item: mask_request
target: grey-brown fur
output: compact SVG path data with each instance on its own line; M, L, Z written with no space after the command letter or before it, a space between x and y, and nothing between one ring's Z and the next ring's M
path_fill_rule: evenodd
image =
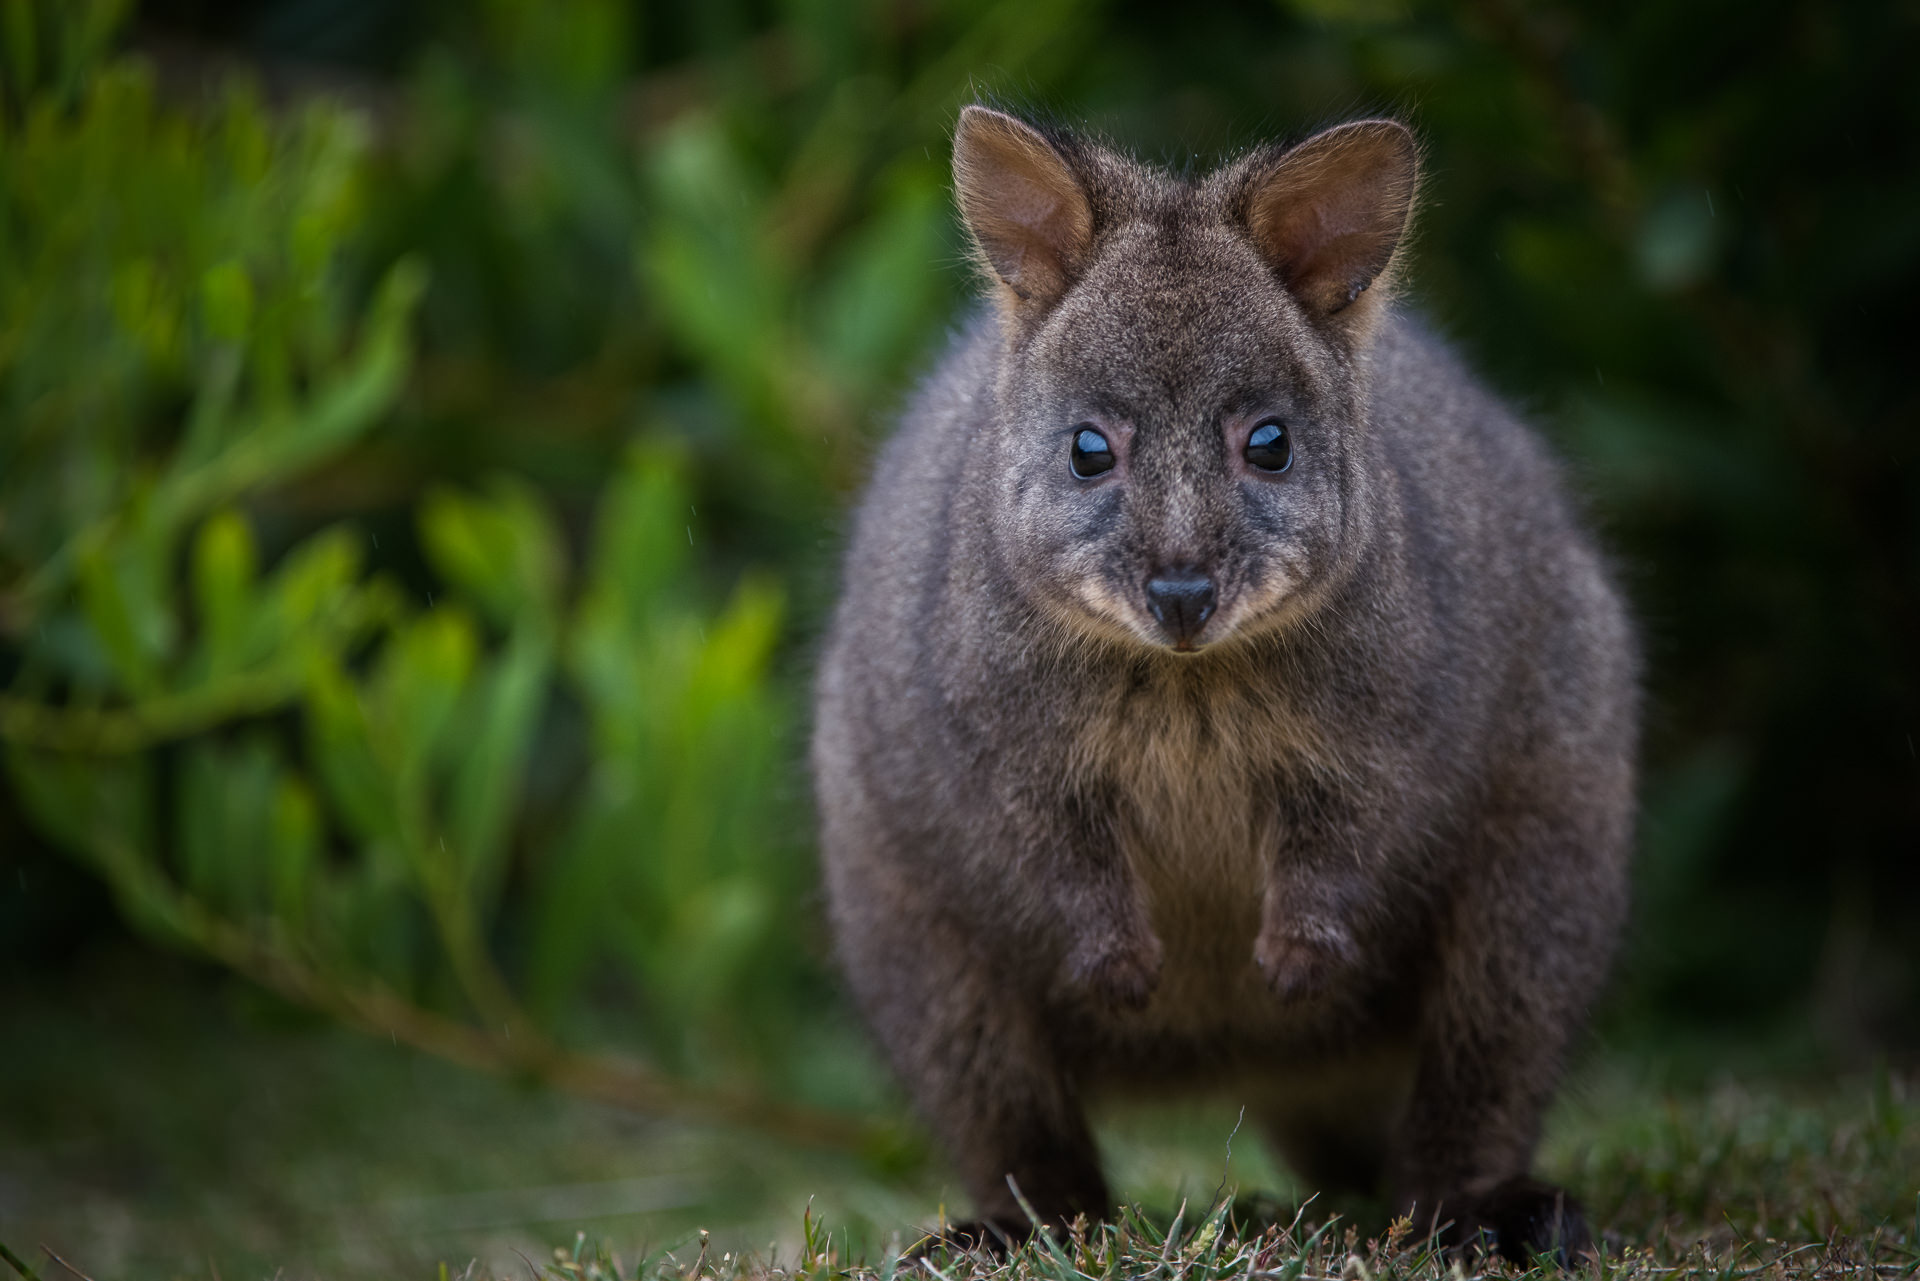
M1229 1090L1311 1185L1386 1191L1400 1207L1497 1232L1510 1252L1582 1237L1576 1208L1555 1226L1556 1191L1524 1180L1564 1053L1602 982L1624 913L1636 729L1636 646L1621 604L1544 448L1448 351L1385 298L1413 196L1415 153L1403 128L1376 121L1250 155L1198 181L1169 177L1085 141L970 107L955 146L961 201L995 296L924 385L875 469L846 561L843 596L820 671L813 757L838 953L862 1009L989 1223L1023 1226L1007 1177L1051 1220L1109 1207L1083 1100L1106 1089ZM1211 579L1218 603L1190 652L1177 652L1145 601L1145 582L1170 567ZM1240 462L1248 422L1284 418L1296 461L1278 478ZM1068 471L1072 429L1090 421L1116 440L1119 466L1089 482Z

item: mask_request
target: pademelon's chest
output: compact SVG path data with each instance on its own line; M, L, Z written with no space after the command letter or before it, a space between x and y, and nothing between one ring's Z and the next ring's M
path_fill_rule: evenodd
M1217 973L1249 959L1268 872L1287 838L1279 795L1288 776L1312 758L1315 737L1282 700L1253 698L1240 689L1169 684L1138 689L1110 699L1088 723L1079 743L1082 767L1097 775L1114 798L1121 851L1142 893L1171 966Z

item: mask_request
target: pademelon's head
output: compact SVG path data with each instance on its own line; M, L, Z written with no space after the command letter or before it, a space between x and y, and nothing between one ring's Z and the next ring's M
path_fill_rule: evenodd
M1414 200L1418 157L1411 133L1393 121L1367 120L1327 130L1294 147L1260 149L1197 181L1164 175L1073 135L1048 132L978 105L963 110L954 144L958 202L998 308L1003 341L994 426L974 447L994 450L994 535L1024 592L1070 628L1160 650L1188 653L1280 625L1301 612L1353 548L1365 443L1364 359Z

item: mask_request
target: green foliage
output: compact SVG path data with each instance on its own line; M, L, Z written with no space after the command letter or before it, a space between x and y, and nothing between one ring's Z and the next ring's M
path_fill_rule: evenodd
M791 962L796 937L779 923L799 894L795 843L768 828L764 815L784 767L783 708L770 700L763 683L783 612L779 591L763 580L746 579L721 615L709 621L660 604L681 589L687 541L674 515L686 508L684 485L670 459L637 454L604 499L595 536L600 552L588 577L566 654L568 674L587 709L596 765L555 854L551 881L538 909L534 981L544 999L573 987L597 945L627 952L653 1000L661 1034L696 1023L703 1011L745 1001L767 1014L792 992L788 983L755 990ZM643 833L653 857L634 858L634 833Z
M350 521L290 531L272 516L275 498L340 466L389 419L416 367L411 329L428 276L417 257L400 257L362 301L351 266L365 263L368 128L352 111L320 104L280 118L237 81L198 112L162 102L140 63L118 60L26 93L0 141L6 255L0 261L0 728L8 779L30 821L104 877L129 920L162 941L203 951L302 998L371 1024L382 1009L431 1042L445 1010L486 1042L522 1039L502 1060L540 1070L555 1053L543 1030L577 1021L588 993L611 977L639 1000L646 1046L674 1066L744 1072L766 1063L806 968L795 914L775 909L803 893L782 776L792 714L768 676L783 625L783 592L759 575L712 601L693 551L685 459L673 448L636 446L608 477L578 572L550 500L522 482L433 486L418 497L415 540L433 586L418 594L377 562L373 537ZM537 808L527 794L544 756L569 762ZM520 979L538 996L540 1019L521 1008Z

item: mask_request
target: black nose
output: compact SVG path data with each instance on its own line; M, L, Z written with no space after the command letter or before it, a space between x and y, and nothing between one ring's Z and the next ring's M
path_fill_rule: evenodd
M1178 648L1187 648L1212 614L1215 603L1215 585L1209 576L1191 572L1171 572L1151 578L1147 584L1147 597L1151 613L1172 638Z

